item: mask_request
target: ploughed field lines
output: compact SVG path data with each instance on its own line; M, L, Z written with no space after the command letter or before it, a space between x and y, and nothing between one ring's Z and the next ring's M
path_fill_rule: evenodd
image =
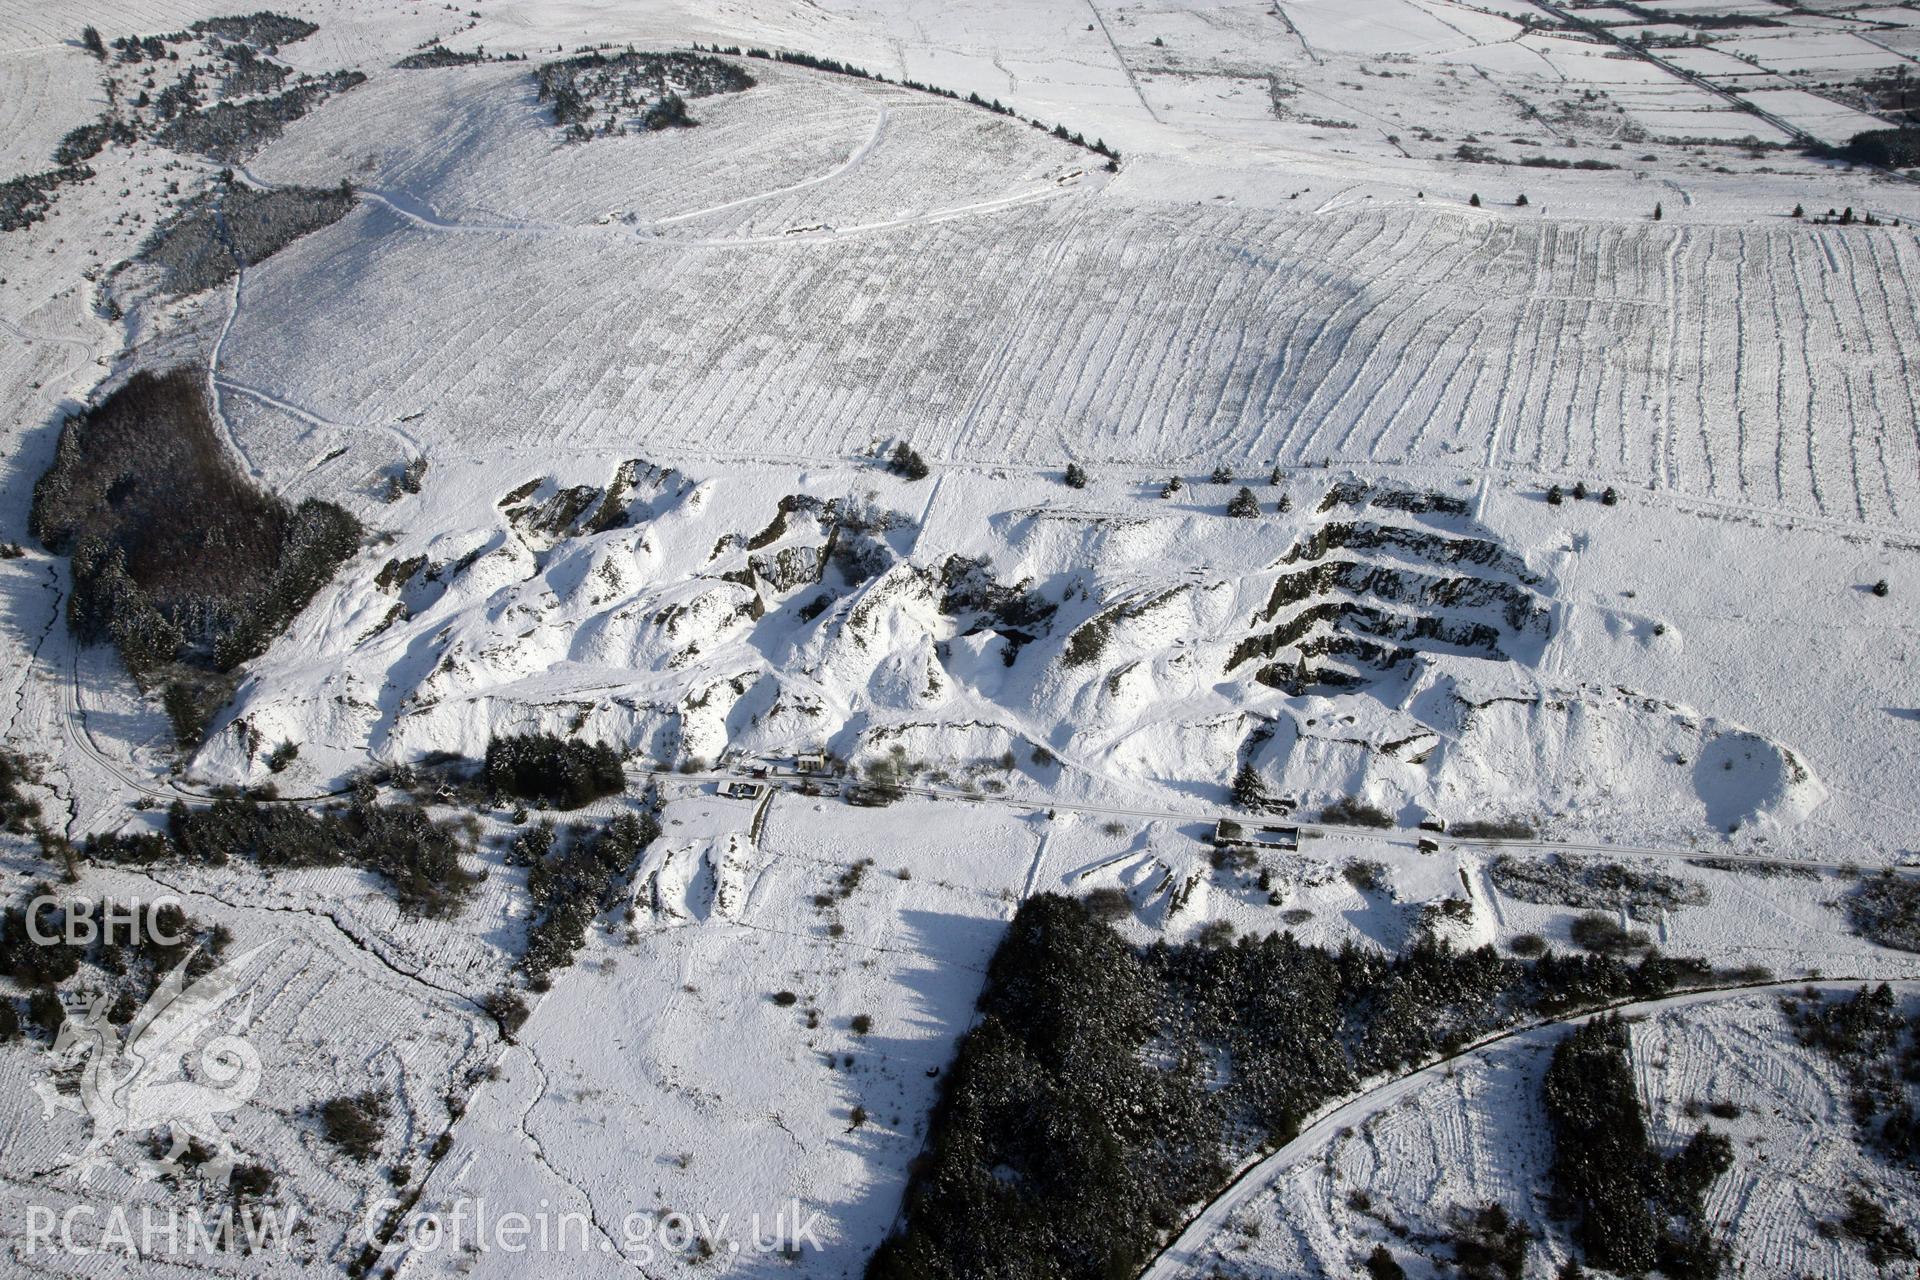
M89 122L98 113L96 77L97 62L77 50L53 50L9 51L0 46L0 182L24 174L44 172L53 166L52 154L61 137L71 128Z
M257 269L223 358L234 376L335 420L376 421L434 405L420 431L456 434L460 443L845 456L866 452L876 437L909 437L930 459L975 462L1109 461L1159 468L1224 460L1427 465L1664 487L1734 505L1877 523L1903 520L1915 474L1913 244L1900 232L1496 222L1394 208L1301 216L1124 207L1091 194L868 233L746 244L650 239L618 227L443 233L373 210Z
M42 50L75 42L83 25L96 25L108 39L124 34L169 31L184 28L194 21L234 10L195 0L142 0L139 4L118 0L87 0L73 4L50 5L41 0L0 0L0 54Z

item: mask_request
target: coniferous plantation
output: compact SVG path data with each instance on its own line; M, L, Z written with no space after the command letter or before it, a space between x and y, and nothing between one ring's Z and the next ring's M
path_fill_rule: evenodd
M343 508L312 498L293 506L242 476L217 433L203 383L195 371L182 367L156 373L141 371L97 405L63 424L54 463L35 488L30 527L47 548L72 556L74 586L68 616L79 637L113 643L135 678L148 687L163 686L178 737L191 743L226 696L234 669L259 653L358 548L361 527Z
M339 220L354 207L355 198L351 186L344 182L335 187L286 187L260 189L228 182L186 204L175 217L155 231L141 248L140 258L161 270L160 290L173 295L192 294L226 281L246 267L262 261L299 238Z
M109 997L105 1015L118 1026L127 1024L170 971L184 963L190 980L214 968L231 941L231 930L189 918L177 903L118 903L116 908L141 922L142 928L112 936L68 934L67 918L83 913L92 917L103 903L75 894L62 895L45 882L32 885L23 899L0 908L0 974L29 990L27 1026L52 1039L67 1014L58 994L62 987L77 996ZM22 1027L12 999L0 997L0 1044L12 1039ZM89 977L108 979L106 983L73 980L85 964L91 966ZM33 933L56 940L45 944L34 941Z
M493 793L559 809L576 809L598 798L618 794L626 784L619 753L603 743L591 743L551 734L500 735L490 739L480 775L486 788Z
M1783 1008L1800 1042L1836 1064L1843 1071L1851 1115L1863 1138L1879 1149L1896 1167L1920 1171L1920 1009L1906 1012L1891 987L1883 983L1836 998L1825 998L1817 990L1783 1000Z
M23 790L24 785L39 781L37 772L30 761L10 749L0 748L0 828L16 833L26 833L40 814L40 802Z
M240 160L262 145L280 136L288 125L304 116L331 95L342 93L363 83L366 77L360 72L336 72L308 78L293 88L279 94L236 101L225 101L180 113L161 126L154 135L157 143L177 150L197 153L225 163Z
M622 814L597 831L577 830L569 832L564 849L551 849L551 828L534 828L547 834L548 840L531 842L541 849L528 877L528 892L537 917L530 927L521 967L534 990L546 990L554 971L567 967L585 941L593 920L611 904L612 889L661 830L653 813Z
M454 50L435 42L395 62L395 70L426 70L479 64L488 60L487 55L479 51Z
M867 1272L869 1280L970 1280L981 1275L1086 1280L1135 1274L1167 1232L1257 1146L1284 1144L1318 1108L1356 1091L1366 1079L1402 1073L1522 1021L1711 983L1715 975L1703 962L1650 952L1631 965L1614 956L1545 954L1528 961L1422 941L1396 956L1351 943L1334 950L1299 943L1290 933L1133 948L1086 903L1050 893L1023 902L990 966L977 1026L966 1036L945 1083L904 1203L902 1228L879 1249ZM1713 1255L1700 1232L1663 1237L1649 1234L1645 1257L1682 1257L1705 1269ZM1676 1182L1675 1212L1690 1205L1693 1182Z
M1728 1138L1702 1126L1680 1150L1663 1158L1651 1142L1628 1051L1628 1027L1615 1015L1599 1017L1576 1028L1556 1048L1543 1085L1543 1100L1554 1137L1553 1190L1559 1209L1575 1219L1575 1237L1590 1264L1622 1275L1642 1275L1656 1269L1675 1280L1710 1280L1720 1274L1727 1250L1713 1237L1704 1215L1704 1196L1733 1162Z

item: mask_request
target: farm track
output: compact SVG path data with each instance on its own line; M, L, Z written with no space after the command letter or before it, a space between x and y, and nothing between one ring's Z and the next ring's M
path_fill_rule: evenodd
M80 645L69 638L67 671L55 677L62 694L58 711L61 734L65 742L81 756L120 785L142 797L159 801L189 800L210 801L221 798L213 793L195 790L175 780L134 772L121 761L100 747L93 737L88 712L80 692L79 657ZM299 804L328 802L349 793L344 789L307 796L278 797L278 802ZM40 661L37 647L32 658Z
M811 244L874 233L926 226L1060 198L1078 192L1075 186L1052 183L998 196L934 209L920 214L840 226L790 229L779 233L726 236L662 236L651 229L689 222L730 210L799 193L831 183L858 169L883 135L890 111L881 109L873 135L834 171L784 188L748 195L722 204L664 217L634 229L622 224L576 224L527 219L486 220L448 217L427 203L398 188L362 186L355 192L417 229L431 232L481 236L512 235L580 241L632 241L678 249L719 249ZM277 184L261 179L242 167L235 172L255 189L274 190Z
M233 429L224 411L222 393L224 384L218 372L221 350L239 313L245 270L241 269L235 273L229 292L225 317L208 356L206 375L207 390L213 415L234 454L240 459L250 476L257 480L265 480L264 472L257 466ZM233 386L233 390L246 391L243 387Z
M757 203L798 194L832 182L858 168L872 153L883 138L890 115L890 109L884 105L878 108L872 133L850 154L846 161L827 173L782 187L755 193L704 208L683 212L656 219L650 225L660 227L707 217Z

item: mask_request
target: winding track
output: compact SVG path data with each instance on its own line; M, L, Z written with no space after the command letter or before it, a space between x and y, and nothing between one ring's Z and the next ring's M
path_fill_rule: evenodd
M650 224L657 227L685 222L771 199L797 194L829 183L859 168L882 140L891 115L891 109L883 105L877 111L873 131L842 164L826 173L785 186L751 194L718 204L657 219Z
M80 644L76 640L71 644L67 670L60 682L61 690L60 727L65 741L84 758L120 785L144 797L169 802L180 799L210 801L221 798L212 793L193 790L174 779L150 775L140 776L128 771L121 761L101 749L92 737L87 710L80 695L79 662ZM313 795L277 797L280 802L296 804L321 803L348 794L348 788Z
M421 230L453 234L498 234L576 238L611 237L685 249L754 247L781 244L806 244L951 221L1063 198L1101 185L1090 173L1067 180L1051 180L995 197L874 222L756 235L724 237L679 237L658 235L657 229L829 184L860 168L882 141L893 109L881 107L872 134L838 166L828 172L785 187L754 193L721 204L657 219L635 228L597 224L584 225L510 219L478 221L450 218L403 190L368 186L356 188L357 194ZM279 185L261 178L242 165L234 170L240 181L258 190L274 190Z

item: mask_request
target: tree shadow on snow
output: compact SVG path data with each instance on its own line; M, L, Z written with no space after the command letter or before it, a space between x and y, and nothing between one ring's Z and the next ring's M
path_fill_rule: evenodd
M803 1247L796 1258L752 1252L739 1257L727 1275L747 1280L856 1276L897 1222L912 1160L923 1150L932 1110L960 1039L972 1025L987 962L1005 932L1006 920L920 910L902 911L911 949L926 958L905 963L891 982L913 994L906 1026L923 1033L907 1037L876 1034L856 1037L837 1053L835 1112L841 1127L832 1140L833 1154L811 1152L809 1159L851 1157L864 1165L869 1178L854 1199L838 1205L811 1203L801 1196L801 1216L819 1210L821 1248ZM853 1124L855 1106L866 1110L862 1124Z

